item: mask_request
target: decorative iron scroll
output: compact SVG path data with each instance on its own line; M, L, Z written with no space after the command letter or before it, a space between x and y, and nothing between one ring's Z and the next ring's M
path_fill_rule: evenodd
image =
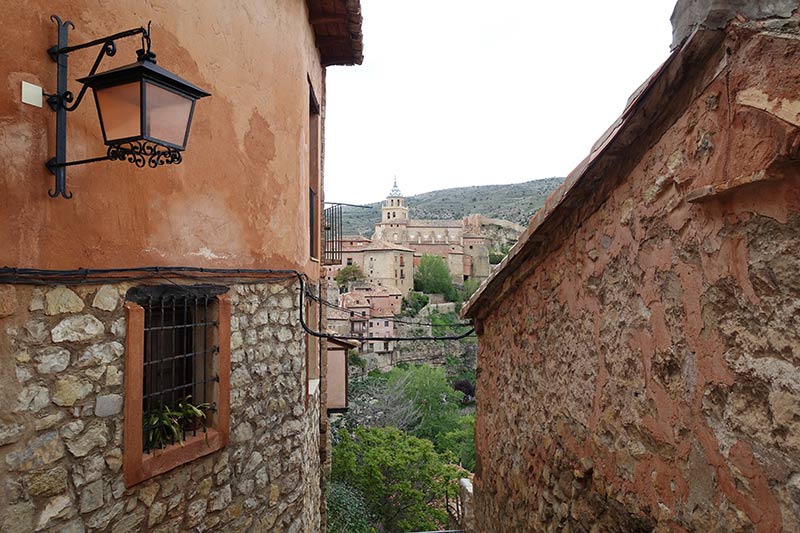
M108 158L111 160L127 161L136 165L137 167L142 168L147 164L151 168L155 168L161 165L170 164L180 164L182 160L181 152L177 150L155 143L143 141L134 141L110 146L107 151Z

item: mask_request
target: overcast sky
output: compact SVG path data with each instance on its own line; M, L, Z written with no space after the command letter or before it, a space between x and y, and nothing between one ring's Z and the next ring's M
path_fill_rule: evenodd
M531 0L362 0L365 63L361 66L328 68L325 179L326 201L365 203L382 200L391 189L393 176L406 196L439 189L471 185L512 183L568 174L588 153L591 146L621 113L630 94L668 57L671 38L670 16L676 0L577 0L570 2L541 2Z

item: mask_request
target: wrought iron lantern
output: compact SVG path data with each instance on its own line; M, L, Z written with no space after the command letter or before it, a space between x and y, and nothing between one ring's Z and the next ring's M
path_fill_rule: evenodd
M204 90L157 65L155 55L151 50L150 29L140 28L133 29L80 45L67 46L67 32L71 22L63 22L55 15L51 17L59 26L59 44L48 51L58 66L58 87L56 95L49 95L48 102L57 113L56 130L56 156L47 162L47 166L55 177L55 190L48 192L51 197L61 196L68 199L73 195L66 191L66 167L106 160L128 161L139 167L147 166L154 168L166 164L179 164L182 160L181 152L186 147L196 100L211 95ZM70 162L66 162L66 112L77 108L88 89L92 89L107 151L105 156ZM73 94L66 89L67 73L67 53L93 46L102 46L89 75L78 80L83 85L73 105ZM95 73L104 55L115 56L117 39L141 34L142 47L137 53L137 62L101 73Z

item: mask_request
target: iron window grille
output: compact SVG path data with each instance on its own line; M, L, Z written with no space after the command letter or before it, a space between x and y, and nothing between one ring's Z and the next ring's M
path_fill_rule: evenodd
M227 287L202 285L189 287L179 286L159 286L134 288L129 293L127 298L144 307L144 348L142 406L143 412L143 450L145 454L155 451L149 443L148 434L156 427L147 423L148 413L163 413L165 407L176 411L180 402L188 402L195 406L205 406L206 417L196 420L194 424L181 424L182 440L206 431L208 422L217 407L213 392L214 384L219 383L219 376L215 367L215 357L220 347L216 344L218 323L217 318L217 295L227 292ZM178 440L173 435L170 444L174 444Z
M324 210L324 251L323 264L328 265L334 265L341 264L342 258L342 204L334 204ZM352 259L348 258L348 265L352 265Z

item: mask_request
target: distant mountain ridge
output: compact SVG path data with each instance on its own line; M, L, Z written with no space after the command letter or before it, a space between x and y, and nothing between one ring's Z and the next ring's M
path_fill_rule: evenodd
M522 183L463 187L439 190L408 197L409 215L411 219L460 219L471 214L481 214L487 217L508 220L526 227L531 216L544 205L546 198L562 183L564 178L547 178ZM369 208L344 207L342 217L344 235L360 234L370 237L373 233L374 227L381 219L381 202L369 204Z

